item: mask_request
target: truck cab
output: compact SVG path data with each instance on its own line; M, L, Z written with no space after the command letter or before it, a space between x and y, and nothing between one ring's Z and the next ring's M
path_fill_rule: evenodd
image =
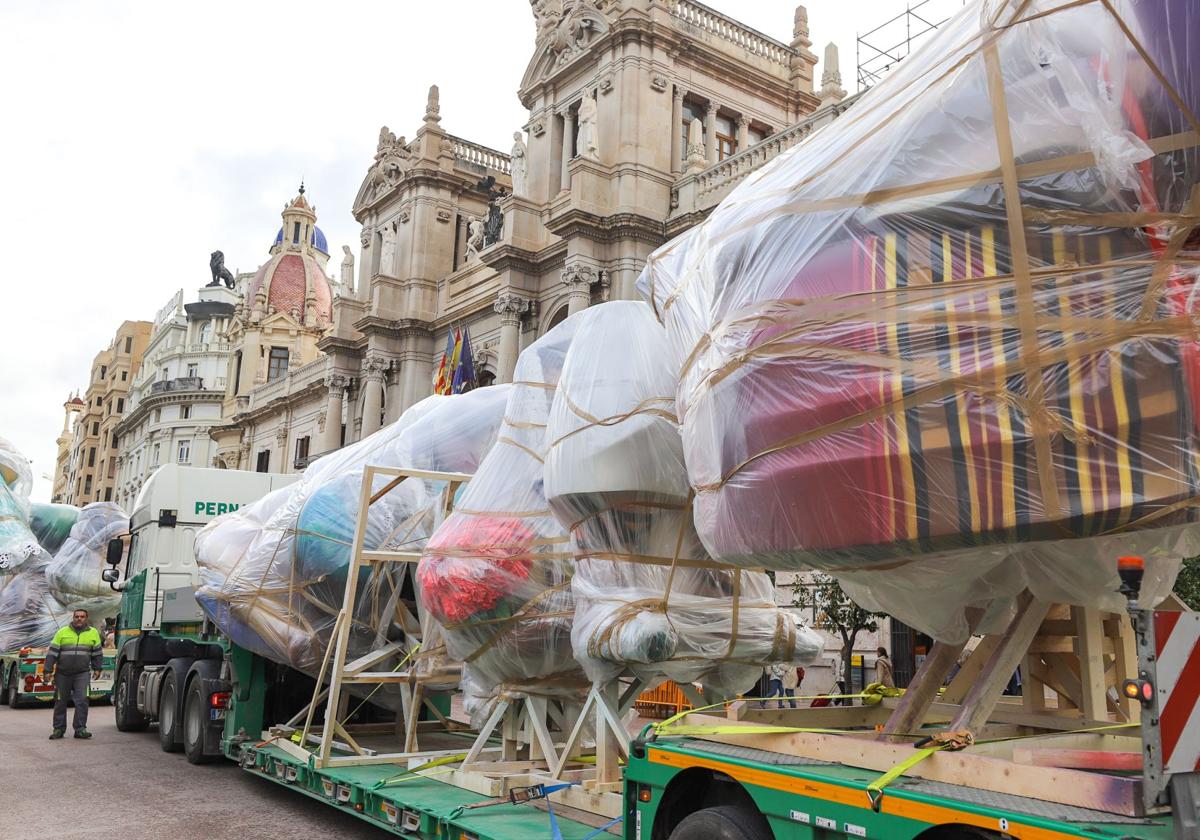
M117 647L116 680L113 695L117 728L123 731L142 731L157 720L163 750L177 751L186 747L190 761L198 762L219 753L219 733L213 737L205 725L202 739L186 745L182 734L185 706L191 693L204 700L204 722L220 719L209 710L211 697L228 691L228 675L224 675L225 651L217 635L205 629L205 618L194 596L199 577L194 550L195 537L210 522L297 480L300 476L186 467L167 463L152 474L139 493L130 520L130 533L124 545L110 545L109 562L124 569L109 571L112 587L123 594L116 630Z

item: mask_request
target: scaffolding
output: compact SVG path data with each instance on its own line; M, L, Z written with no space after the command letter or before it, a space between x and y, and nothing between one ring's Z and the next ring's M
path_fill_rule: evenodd
M906 5L904 11L865 33L858 34L856 38L857 89L859 93L876 84L897 64L911 53L915 45L946 22L951 15L942 13L947 9L965 4L965 0L958 0L956 5L947 0L921 0L921 2Z

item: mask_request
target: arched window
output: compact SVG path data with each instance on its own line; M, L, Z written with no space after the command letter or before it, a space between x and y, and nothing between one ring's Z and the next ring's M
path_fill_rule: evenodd
M213 323L211 320L207 320L201 323L199 334L199 343L204 344L210 343L212 339L213 329Z
M486 370L481 370L478 374L477 379L478 387L484 387L494 385L496 378L493 372Z
M552 317L548 323L546 329L547 332L565 320L568 316L569 310L567 305L563 305Z

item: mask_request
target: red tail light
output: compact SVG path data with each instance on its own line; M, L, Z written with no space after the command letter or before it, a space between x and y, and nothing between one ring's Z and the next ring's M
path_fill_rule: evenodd
M27 675L24 680L25 684L25 691L32 691L34 685L35 679L33 675Z
M212 708L219 709L228 709L230 706L231 692L215 692L210 695L209 701Z

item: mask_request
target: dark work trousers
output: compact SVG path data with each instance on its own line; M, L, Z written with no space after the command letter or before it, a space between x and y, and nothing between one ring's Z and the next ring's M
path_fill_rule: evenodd
M68 698L74 702L73 729L77 731L86 728L88 713L88 698L87 693L90 681L90 673L86 671L76 674L55 673L55 700L53 714L53 728L65 730Z

